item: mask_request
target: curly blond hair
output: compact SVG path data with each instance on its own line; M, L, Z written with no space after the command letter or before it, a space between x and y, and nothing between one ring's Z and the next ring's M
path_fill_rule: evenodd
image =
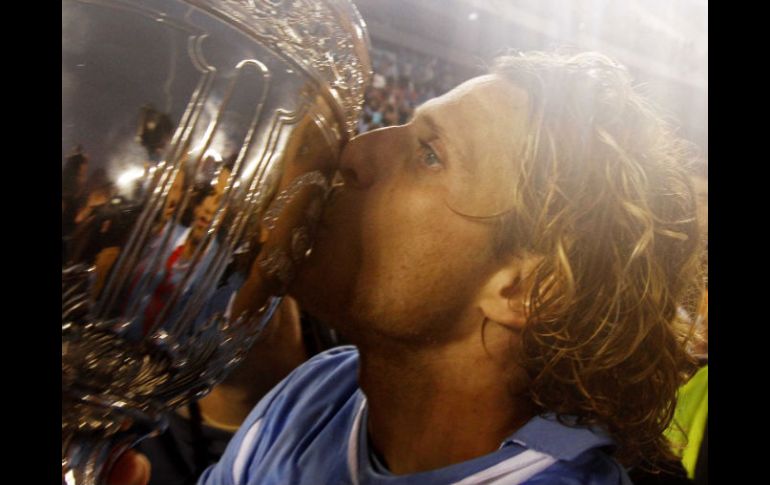
M524 250L544 256L534 274L528 301L531 316L522 334L521 363L531 376L530 396L540 410L583 424L600 424L619 444L616 456L625 465L646 464L673 457L663 433L673 416L677 390L685 378L690 359L685 350L686 330L677 325L677 310L695 296L698 241L693 189L687 174L688 164L695 160L694 147L676 136L673 126L634 88L627 70L602 54L531 53L497 58L492 71L527 91L530 98L530 131L522 154L512 210L498 221L497 252L502 255Z

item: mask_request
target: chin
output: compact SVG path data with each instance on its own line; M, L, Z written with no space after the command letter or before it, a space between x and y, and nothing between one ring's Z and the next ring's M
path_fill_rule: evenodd
M326 293L325 282L323 278L319 278L315 272L305 264L289 287L288 291L288 295L294 298L302 309L316 317L324 319L328 317L326 309Z
M358 278L361 265L360 244L348 236L352 231L345 229L341 225L325 226L321 224L316 232L312 251L308 258L297 268L297 274L288 291L289 295L295 298L303 310L324 321L337 320L345 317L353 295L354 283Z

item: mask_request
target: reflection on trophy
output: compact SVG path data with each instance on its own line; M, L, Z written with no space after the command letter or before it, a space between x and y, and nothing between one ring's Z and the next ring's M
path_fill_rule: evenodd
M369 77L368 39L363 22L349 0L135 0L64 0L62 12L63 174L62 227L62 412L62 479L67 484L98 484L118 455L148 433L162 429L166 412L206 393L238 364L272 314L300 264L311 251L314 231L335 172L339 152L354 130Z

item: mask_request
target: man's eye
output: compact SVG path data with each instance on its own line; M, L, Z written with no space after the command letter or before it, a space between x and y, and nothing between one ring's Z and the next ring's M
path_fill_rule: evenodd
M423 142L421 143L422 149L422 153L421 157L422 161L426 167L434 169L440 169L443 165L441 160L429 144Z

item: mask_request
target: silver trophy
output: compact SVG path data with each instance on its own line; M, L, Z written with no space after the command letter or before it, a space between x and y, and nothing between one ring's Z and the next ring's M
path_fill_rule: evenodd
M298 267L311 250L315 227L336 171L336 161L343 144L353 135L370 75L369 43L364 23L350 0L64 0L62 6L62 482L69 484L99 484L117 456L143 436L163 428L168 411L205 394L241 361L280 301Z

